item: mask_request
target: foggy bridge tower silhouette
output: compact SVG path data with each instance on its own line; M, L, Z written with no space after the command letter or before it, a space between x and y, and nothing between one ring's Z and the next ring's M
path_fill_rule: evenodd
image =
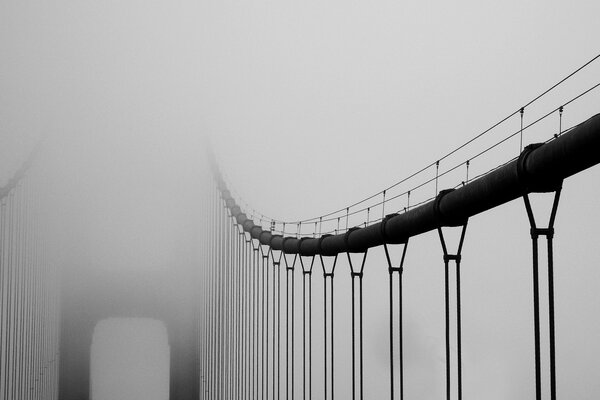
M198 399L199 391L198 383L197 318L198 293L186 288L182 282L173 282L174 271L160 273L152 272L140 272L116 278L102 274L90 273L86 271L87 276L77 276L63 280L62 299L60 383L59 400L90 400L90 359L94 329L97 323L103 319L116 317L131 318L149 318L159 320L166 325L170 353L169 400L187 400ZM194 281L190 273L184 276L188 283ZM77 275L76 269L70 272ZM138 274L144 274L143 280Z

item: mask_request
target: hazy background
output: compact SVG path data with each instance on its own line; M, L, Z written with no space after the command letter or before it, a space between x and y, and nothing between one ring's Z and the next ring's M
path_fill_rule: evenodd
M7 1L0 3L0 179L8 179L40 137L48 138L43 168L48 174L48 203L56 228L56 246L65 268L105 269L107 273L148 272L193 265L198 261L202 198L207 185L203 144L206 136L212 144L229 184L251 207L274 218L292 220L321 215L381 189L442 155L519 107L599 52L598 2L590 1L419 2L385 1L58 1L49 2ZM522 202L515 202L471 220L464 249L463 325L464 397L527 399L533 394L533 354L529 230ZM558 387L560 396L593 400L600 392L596 365L600 356L597 288L600 284L596 221L599 171L595 168L567 181L557 220L556 265ZM443 395L443 274L441 252L436 234L427 234L411 241L406 263L405 294L406 394L417 399ZM387 273L381 248L370 253L365 276L366 398L385 398L387 384ZM349 330L349 278L345 259L336 269L336 332L339 337L336 388L339 398L349 397ZM593 64L539 104L525 110L526 123L600 81L600 64ZM569 127L599 112L599 95L595 92L565 109L563 124ZM471 164L475 175L519 154L518 141L509 142L490 157ZM515 118L454 161L460 162L520 126ZM556 115L543 126L526 134L525 143L546 139L559 128ZM130 333L114 327L113 335L96 354L109 354ZM140 343L161 336L140 325L136 330ZM440 189L460 182L462 175L440 180ZM315 300L318 305L321 284L315 281ZM316 387L320 385L319 364L314 369ZM431 197L434 189L416 196ZM120 399L117 386L111 398Z

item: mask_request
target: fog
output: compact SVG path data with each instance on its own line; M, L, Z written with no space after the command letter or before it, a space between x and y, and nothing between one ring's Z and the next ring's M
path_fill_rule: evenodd
M8 1L0 5L0 187L11 177L38 141L44 146L34 165L51 234L47 244L62 271L63 285L93 304L106 304L103 288L126 294L132 305L152 297L175 308L191 306L204 250L207 199L212 183L205 157L209 142L226 181L248 213L288 221L320 216L377 192L435 160L525 104L598 53L597 1L472 2L314 1L57 1L52 2ZM529 227L522 202L514 202L470 220L464 251L464 385L466 397L526 399L533 396L533 353ZM567 181L557 219L557 338L559 393L571 398L596 399L600 388L594 367L600 355L596 289L600 283L596 238L598 171L596 167ZM443 264L436 232L411 240L407 255L405 281L405 394L418 398L441 397L444 388L443 307ZM387 271L382 248L370 252L365 271L365 397L385 398L388 388ZM338 345L336 392L340 398L350 398L349 354L350 280L345 257L337 267L335 308ZM599 82L600 64L594 63L524 111L527 124ZM518 116L440 166L449 169L520 128ZM597 114L600 95L595 90L565 108L562 122L565 129ZM519 155L518 137L470 165L473 177ZM557 115L526 132L524 143L546 140L559 130ZM439 180L440 190L464 181L464 168ZM435 195L431 185L413 195L412 205ZM157 318L131 305L128 317ZM315 304L319 304L322 286L319 275L315 282ZM314 388L320 388L322 365L316 364ZM401 210L407 199L402 197L389 211ZM315 354L319 354L322 338L315 336ZM312 234L312 225L301 232ZM315 321L322 317L317 306Z

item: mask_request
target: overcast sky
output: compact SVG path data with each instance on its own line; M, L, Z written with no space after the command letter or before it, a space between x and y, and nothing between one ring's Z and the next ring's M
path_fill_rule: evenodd
M378 191L435 160L515 110L599 53L598 1L469 1L456 3L428 1L231 1L4 1L0 5L0 180L8 179L40 136L48 138L53 201L64 205L55 211L67 226L61 232L73 253L66 263L108 269L158 269L191 262L197 254L197 202L206 186L203 142L208 138L231 188L254 209L275 219L292 220L318 216ZM525 399L533 396L530 253L527 220L519 200L471 220L464 249L464 397ZM556 259L558 386L561 397L595 400L600 392L596 363L600 355L597 287L599 283L596 221L599 171L595 168L567 181L557 220ZM436 234L427 234L411 242L406 263L406 393L418 399L443 395L443 274L441 252ZM380 248L368 258L365 277L367 398L384 398L387 388L387 299L387 272ZM527 124L600 81L600 66L598 60L524 113ZM341 354L348 341L349 278L345 259L338 267L336 300ZM599 112L600 94L597 90L565 108L563 126L570 127ZM516 116L453 159L441 163L442 170L465 160L520 127ZM471 177L518 155L519 140L512 140L488 156L471 163ZM524 143L545 140L558 130L558 115L553 115L544 125L525 133ZM340 355L336 389L341 399L348 397L349 366ZM458 185L466 171L439 180L440 188ZM431 187L415 195L414 202L434 195ZM434 176L432 168L420 179Z

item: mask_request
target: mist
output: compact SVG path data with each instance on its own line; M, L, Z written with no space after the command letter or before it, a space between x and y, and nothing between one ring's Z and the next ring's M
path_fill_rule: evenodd
M213 183L206 154L212 150L227 183L244 210L267 229L271 219L294 221L340 209L386 187L440 157L531 99L598 53L597 3L591 1L559 2L447 3L435 2L247 1L59 1L51 2L5 2L0 5L0 181L4 186L38 142L43 146L31 169L38 186L47 247L61 274L63 308L96 323L139 317L137 328L127 329L125 321L112 341L136 333L141 343L149 320L165 325L166 334L155 340L186 343L187 338L173 338L161 317L198 310ZM533 390L529 228L522 203L513 202L470 221L464 251L465 395L490 399L531 399ZM580 399L596 398L600 389L594 367L600 355L596 289L600 283L597 266L600 256L595 249L599 171L595 168L567 181L557 221L558 352L561 394ZM407 397L431 398L443 395L443 295L442 258L437 235L430 233L411 241L406 260L405 375ZM388 395L388 333L387 268L382 249L376 248L368 256L365 273L365 397L382 398ZM349 319L350 279L345 255L337 266L335 303L337 340L336 391L341 398L350 398ZM600 65L593 64L524 112L528 123L598 82ZM597 113L600 96L595 90L566 108L562 122L567 129ZM465 160L519 128L519 119L511 119L508 124L441 165L445 169ZM519 145L515 138L487 157L472 163L470 173L474 177L518 155ZM559 129L556 117L526 132L525 143L544 141ZM439 180L440 188L453 187L465 179L463 169ZM412 198L414 204L436 195L430 185ZM288 231L311 235L314 228L289 225ZM315 304L322 304L321 279L315 282ZM321 384L322 364L315 364L315 387ZM118 387L93 399L116 399ZM407 205L403 197L386 211L400 210ZM316 335L314 352L320 354L323 339ZM374 219L386 210L374 209ZM315 321L323 319L317 306ZM302 293L298 274L296 293ZM335 221L323 231L336 229Z

